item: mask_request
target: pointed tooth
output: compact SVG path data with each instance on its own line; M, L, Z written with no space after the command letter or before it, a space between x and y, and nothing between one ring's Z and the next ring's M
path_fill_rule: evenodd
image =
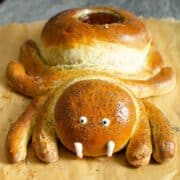
M82 158L83 158L83 147L82 143L78 142L75 142L74 144L76 155L77 157Z
M107 155L108 157L112 157L113 152L115 145L114 141L110 140L109 142L108 140L107 147Z

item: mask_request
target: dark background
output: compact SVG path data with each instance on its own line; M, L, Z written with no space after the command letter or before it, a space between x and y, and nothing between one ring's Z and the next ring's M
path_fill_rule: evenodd
M115 6L127 9L133 12L138 15L142 15L143 16L148 17L152 16L158 18L172 17L180 20L180 0L4 0L0 5L0 24L15 22L28 22L50 18L53 15L60 11L70 8L82 6L99 5L106 5Z

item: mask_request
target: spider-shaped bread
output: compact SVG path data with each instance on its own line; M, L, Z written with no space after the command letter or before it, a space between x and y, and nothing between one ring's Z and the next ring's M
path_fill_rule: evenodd
M150 34L147 30L143 22L129 12L113 8L103 7L88 7L68 10L60 13L49 20L43 28L41 36L41 42L38 44L31 40L26 41L22 46L20 52L19 62L10 62L7 68L7 77L12 87L18 92L22 94L33 98L31 103L20 117L11 127L7 136L7 150L8 156L11 162L19 162L26 158L28 143L32 135L32 145L39 159L45 162L53 162L58 160L58 149L57 138L68 149L73 152L79 157L88 156L93 157L107 155L109 158L115 152L119 151L126 146L126 158L129 163L134 166L140 166L149 163L151 156L158 162L163 162L175 156L176 147L176 138L162 112L146 100L142 98L164 94L170 91L175 85L175 75L171 67L164 67L162 58L152 42Z

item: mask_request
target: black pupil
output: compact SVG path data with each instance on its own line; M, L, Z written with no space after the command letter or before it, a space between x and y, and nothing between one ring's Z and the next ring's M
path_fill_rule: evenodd
M81 119L81 123L85 122L83 121L85 120Z
M107 121L105 120L104 119L103 124L107 124Z

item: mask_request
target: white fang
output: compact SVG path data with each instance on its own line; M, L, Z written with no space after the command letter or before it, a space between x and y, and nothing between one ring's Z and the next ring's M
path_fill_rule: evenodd
M113 152L115 145L114 141L110 140L109 142L108 140L107 147L107 155L108 157L112 157Z
M74 144L75 150L77 157L82 158L83 158L83 152L82 154L83 150L83 146L82 143L78 142L75 142Z

